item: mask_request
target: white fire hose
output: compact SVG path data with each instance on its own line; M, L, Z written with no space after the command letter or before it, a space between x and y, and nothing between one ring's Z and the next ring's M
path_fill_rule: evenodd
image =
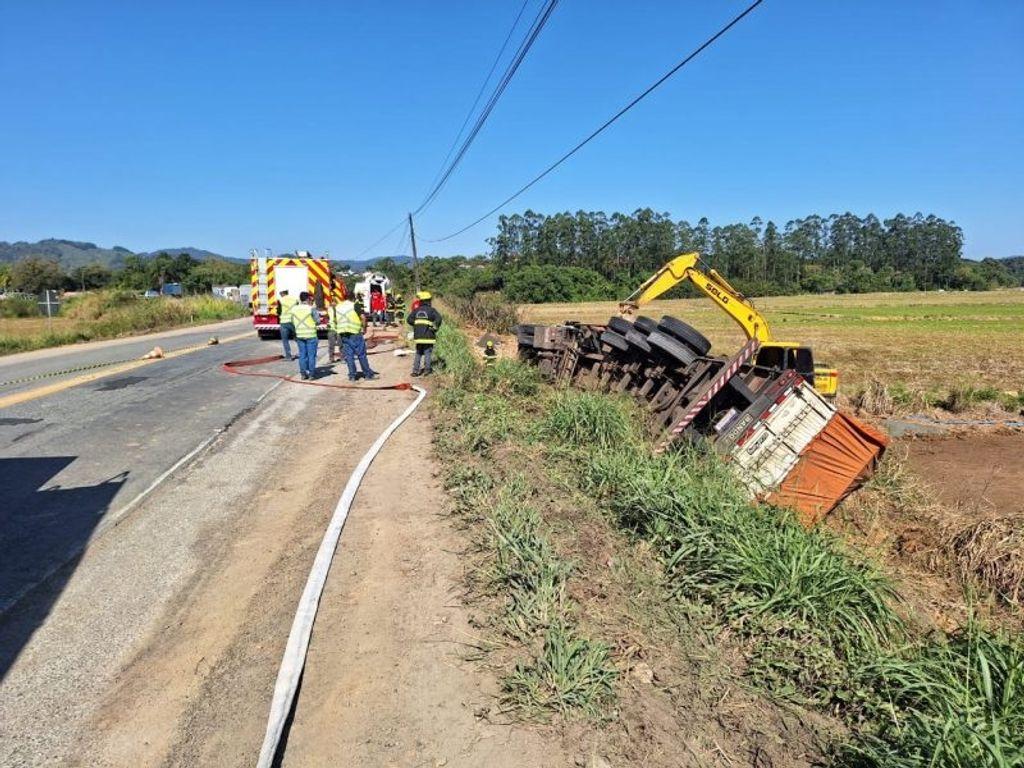
M276 755L287 718L292 708L305 661L312 630L320 599L337 546L353 500L367 470L386 442L398 427L415 411L427 394L423 388L414 385L412 389L418 393L415 401L385 429L361 459L349 479L339 500L317 553L295 615L275 685L266 731L256 768L271 768Z

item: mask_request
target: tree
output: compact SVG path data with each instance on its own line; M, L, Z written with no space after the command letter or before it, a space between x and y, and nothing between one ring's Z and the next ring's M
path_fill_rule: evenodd
M9 288L11 280L11 266L5 263L0 265L0 292L4 292Z
M73 290L87 290L107 287L113 279L113 273L107 266L97 263L79 266L72 270L68 276L69 287Z
M57 261L39 256L28 256L15 263L11 270L10 282L12 287L16 290L34 294L39 294L46 290L59 290L64 284L64 275Z

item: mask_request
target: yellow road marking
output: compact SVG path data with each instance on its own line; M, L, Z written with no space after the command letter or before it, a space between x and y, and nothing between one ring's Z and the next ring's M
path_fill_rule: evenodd
M192 353L210 347L206 344L184 348L166 353L162 358L135 360L47 385L16 393L0 398L0 409L9 407L40 398L113 375L136 369L150 364ZM220 344L252 337L252 331L220 339Z

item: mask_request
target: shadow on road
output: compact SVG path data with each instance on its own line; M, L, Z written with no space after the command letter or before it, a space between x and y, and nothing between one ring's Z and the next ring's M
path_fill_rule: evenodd
M0 681L4 678L25 645L46 618L78 564L87 542L126 479L125 473L95 485L71 488L43 487L77 458L73 456L51 457L0 459L0 624Z

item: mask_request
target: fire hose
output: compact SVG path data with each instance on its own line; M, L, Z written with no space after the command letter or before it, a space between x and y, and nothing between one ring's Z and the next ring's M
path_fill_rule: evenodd
M416 392L416 398L378 437L361 459L348 479L322 539L295 614L275 684L267 725L256 768L270 768L274 763L288 717L295 703L295 698L303 671L312 631L320 600L340 537L356 494L368 469L389 438L414 412L426 396L426 390L406 382L389 385L368 386L310 381L263 371L244 371L248 367L283 360L282 355L225 362L221 369L231 374L275 378L297 384L347 389L382 390L411 390Z

